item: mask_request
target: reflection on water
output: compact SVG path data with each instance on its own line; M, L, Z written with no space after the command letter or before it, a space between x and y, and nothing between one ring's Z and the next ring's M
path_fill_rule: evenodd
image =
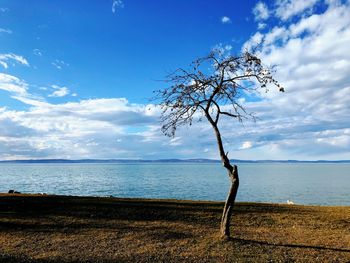
M201 200L224 200L229 187L229 181L225 171L220 164L168 164L0 164L0 192L7 192L10 188L27 193L45 193L69 195L79 195L128 197L167 198ZM301 204L336 205L350 205L350 164L239 164L240 184L239 192L237 197L238 201L250 201L284 203L288 200Z

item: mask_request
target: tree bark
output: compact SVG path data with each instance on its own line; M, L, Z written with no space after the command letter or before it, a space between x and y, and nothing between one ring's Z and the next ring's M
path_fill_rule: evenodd
M231 185L225 204L222 216L220 230L221 237L226 239L230 238L230 221L232 214L235 201L238 190L239 184L238 170L236 165L234 165L232 171L228 171L229 177L231 181Z
M222 216L220 230L220 234L222 238L226 239L230 238L230 220L232 215L233 209L234 204L238 190L239 184L238 169L236 165L232 166L228 157L228 153L225 153L221 136L220 132L217 125L218 116L217 114L216 121L214 121L208 111L205 111L207 119L211 124L214 130L217 141L220 156L223 166L227 169L229 177L231 181L231 186L225 204Z

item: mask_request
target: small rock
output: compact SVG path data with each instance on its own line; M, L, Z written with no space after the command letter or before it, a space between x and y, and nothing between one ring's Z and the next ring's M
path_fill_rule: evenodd
M21 194L21 192L16 191L11 189L11 190L8 191L9 194Z

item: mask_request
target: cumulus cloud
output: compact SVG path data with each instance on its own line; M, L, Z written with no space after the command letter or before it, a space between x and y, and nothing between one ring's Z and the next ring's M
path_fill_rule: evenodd
M78 102L70 102L59 104L54 104L23 96L14 96L14 98L32 107L26 110L12 110L5 108L0 108L0 159L58 158L138 158L155 155L165 151L166 146L162 146L162 142L169 140L160 133L158 122L159 109L152 105L133 104L124 98L83 100ZM158 151L154 151L154 146L160 144ZM14 95L21 91L13 90ZM29 93L26 88L23 92Z
M259 1L255 6L253 10L253 13L255 17L255 20L260 21L260 20L264 20L268 19L270 15L269 12L267 5L263 2Z
M256 112L257 122L247 121L242 124L223 118L220 123L224 145L230 158L251 159L349 159L350 145L350 125L348 120L350 115L350 54L347 47L350 42L350 2L340 2L328 1L327 7L324 11L312 12L311 6L303 10L310 10L302 15L295 13L293 19L284 20L278 17L281 21L270 28L267 19L264 32L255 32L243 48L248 48L257 43L263 43L257 53L266 65L276 65L276 78L282 83L287 91L281 95L275 88L266 93L256 94L257 98L245 104L248 112ZM54 104L41 100L30 95L30 86L24 81L12 75L0 73L0 89L9 93L11 97L25 104L28 108L17 110L6 108L0 108L0 159L31 158L143 158L147 159L168 158L193 158L197 157L218 158L216 141L211 127L204 121L179 129L175 138L167 138L161 134L159 119L160 109L154 105L134 104L123 98L102 98ZM228 50L232 47L221 44L216 47Z
M264 23L259 22L258 25L258 29L260 30L264 29L267 25Z
M269 154L284 156L288 155L306 159L312 156L328 156L328 158L347 158L346 154L350 153L349 136L350 124L347 120L350 115L350 55L347 51L350 40L350 2L337 3L337 5L330 3L324 13L307 13L290 23L274 27L264 34L256 32L243 48L248 48L262 42L262 46L258 54L267 65L277 65L276 77L284 86L287 92L282 95L274 90L266 94L260 94L262 101L255 102L248 105L249 109L258 113L259 120L256 128L246 125L247 139L253 142L253 149L268 149ZM286 17L281 17L282 21Z
M302 0L277 0L276 3L275 15L281 19L286 20L292 17L293 16L300 14L306 10L308 10L314 6L319 0L306 0L308 1Z
M118 8L124 8L124 4L122 0L113 0L112 7L112 12L115 13Z
M251 147L253 146L251 141L247 141L243 142L243 143L239 149L241 150L253 148Z
M12 110L5 108L0 108L0 132L0 159L58 158L142 158L146 159L169 158L190 158L198 157L206 149L206 157L216 157L216 151L211 151L216 145L209 126L204 123L197 123L192 126L190 131L188 127L180 129L177 137L173 138L165 137L160 130L159 118L160 110L157 106L131 103L125 98L96 99L82 100L78 102L72 102L53 104L31 98L18 97L19 101L31 106L25 110ZM204 134L200 139L195 135L200 132Z
M17 63L27 66L29 66L29 64L27 60L24 57L11 53L7 54L0 54L0 65L6 69L9 67L9 63L13 62L12 63L12 65L15 65Z
M52 85L51 87L55 90L49 95L47 96L52 97L63 97L69 94L70 92L70 90L66 87L61 87L57 85Z
M223 24L227 24L231 23L231 19L227 16L223 16L221 19L221 21Z

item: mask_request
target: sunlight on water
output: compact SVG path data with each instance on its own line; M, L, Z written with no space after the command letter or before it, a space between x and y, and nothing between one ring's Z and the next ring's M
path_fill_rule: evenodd
M122 197L167 198L199 200L213 200L224 201L229 187L229 181L225 171L220 164L165 164L0 164L0 192L7 192L10 188L25 193L43 193L69 195L109 196ZM350 205L350 164L239 164L240 186L237 201L246 201L284 203L288 200L292 200L296 204L335 205Z

